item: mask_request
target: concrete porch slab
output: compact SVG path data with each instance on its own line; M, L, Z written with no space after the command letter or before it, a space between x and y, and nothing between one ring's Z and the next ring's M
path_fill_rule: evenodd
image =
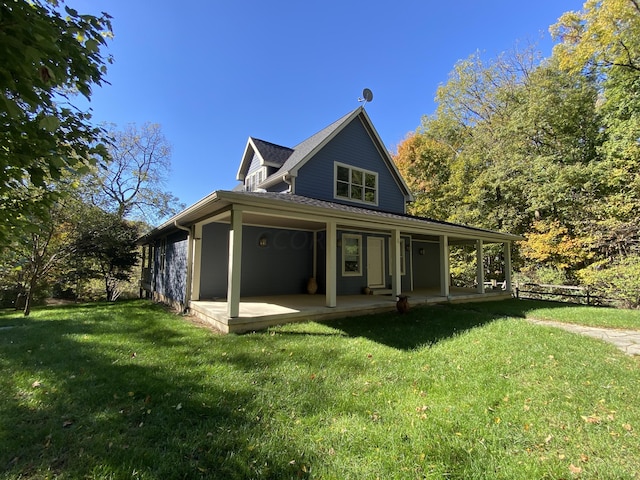
M294 322L332 319L393 311L396 307L396 298L389 295L361 295L337 296L337 307L325 307L325 295L310 295L300 294L241 298L239 317L228 318L226 299L190 301L189 313L225 333L239 333L264 329L270 326ZM409 304L413 306L452 302L464 302L505 299L511 297L510 293L501 290L488 292L481 294L469 289L452 288L449 297L444 297L434 290L423 290L411 292L409 296Z

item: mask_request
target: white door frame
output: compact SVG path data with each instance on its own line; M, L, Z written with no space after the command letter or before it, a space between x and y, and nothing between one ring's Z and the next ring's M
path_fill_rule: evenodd
M371 288L385 288L385 244L386 242L384 237L379 237L369 236L367 239L367 286ZM379 255L372 254L376 248L371 248L374 243L378 242L379 248ZM380 279L381 279L381 283L371 283Z

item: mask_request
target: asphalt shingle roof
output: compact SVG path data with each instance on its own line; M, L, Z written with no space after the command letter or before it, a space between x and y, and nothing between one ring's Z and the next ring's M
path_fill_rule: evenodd
M252 137L253 142L259 153L266 162L273 163L282 166L294 151L293 149L262 140Z
M327 138L341 126L347 118L351 116L354 112L353 110L323 129L300 143L293 148L293 152L283 164L279 170L272 175L279 178L285 173L290 171L292 169Z
M430 218L406 214L402 214L371 209L316 199L312 198L288 193L266 192L233 192L258 198L264 198L282 201L301 205L317 207L370 216L392 220L407 220L414 221L418 224L426 224L443 225L466 229L478 232L491 233L500 233L491 230L443 221L437 220Z

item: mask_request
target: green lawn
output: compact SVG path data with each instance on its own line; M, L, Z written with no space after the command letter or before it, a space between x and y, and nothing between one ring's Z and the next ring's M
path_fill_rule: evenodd
M386 314L317 323L294 324L247 335L217 335L145 301L37 309L30 318L0 313L0 479L50 478L151 479L195 478L332 479L496 478L500 479L585 478L637 479L640 468L639 359L626 356L610 345L553 328L532 325L520 318L542 308L531 302L507 302L416 308L406 315ZM567 306L548 309L559 318Z

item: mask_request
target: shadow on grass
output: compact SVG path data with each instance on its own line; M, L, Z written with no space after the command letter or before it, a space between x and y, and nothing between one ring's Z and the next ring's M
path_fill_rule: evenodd
M211 338L185 326L177 328L173 318L159 315L163 311L158 305L132 305L114 315L110 305L94 304L42 308L31 317L0 316L0 320L10 327L0 332L0 391L3 397L0 407L0 478L68 477L73 478L135 478L143 472L155 478L206 478L209 473L225 478L249 478L255 475L243 455L234 455L247 449L247 439L242 436L243 429L255 422L241 407L251 402L255 392L251 388L207 382L204 396L202 365L190 353L210 347ZM284 478L291 473L287 464L270 466L274 478ZM176 367L168 370L171 360L157 360L169 355ZM204 402L203 398L216 399L216 403Z
M468 330L482 326L494 320L496 316L489 313L475 313L471 315L466 311L451 309L446 306L422 306L411 309L408 313L402 315L396 312L335 320L328 321L323 324L340 330L350 337L362 337L390 347L402 350L411 350L435 344L443 340L460 334Z
M371 368L365 354L351 358L351 346L318 338L311 341L292 342L268 335L213 337L165 313L163 308L142 301L119 304L91 304L48 308L34 312L32 317L0 315L0 325L12 326L0 332L0 478L33 478L63 476L70 478L134 478L138 472L150 478L304 478L306 470L300 470L301 461L291 464L306 447L294 439L274 447L261 446L259 441L273 437L270 413L297 410L318 416L334 407L335 391L319 375L309 389L310 373L322 372L326 364L338 358L343 372L364 373ZM364 338L403 351L432 345L507 316L524 316L529 305L496 302L491 304L446 305L414 308L407 314L390 313L322 322L338 337ZM343 414L366 416L369 407L364 396L350 398ZM277 330L281 334L316 335L299 326ZM277 391L270 391L268 385L277 386Z
M422 306L413 307L407 314L402 315L396 312L326 321L321 324L339 329L350 337L362 337L390 347L405 350L411 350L435 344L446 339L506 317L525 318L530 311L542 308L568 308L576 305L556 302L521 300L512 299L500 301Z

